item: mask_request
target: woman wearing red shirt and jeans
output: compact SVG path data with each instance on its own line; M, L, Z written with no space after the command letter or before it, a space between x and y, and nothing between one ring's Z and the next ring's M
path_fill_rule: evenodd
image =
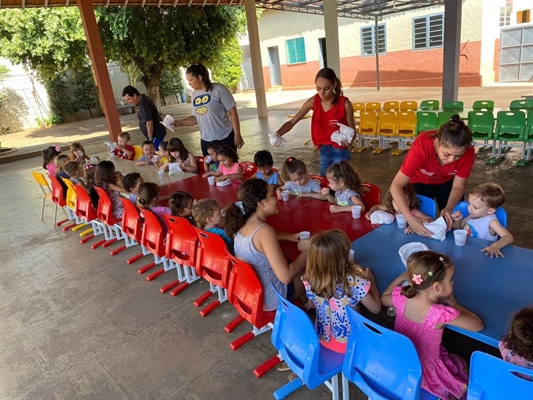
M281 136L288 132L312 109L313 113L311 124L311 134L313 143L319 148L320 154L320 175L325 176L326 171L329 166L344 159L349 161L352 157L347 146L340 146L331 140L331 134L339 129L337 123L341 123L354 129L353 107L349 99L342 94L342 85L340 81L333 70L329 68L323 68L317 74L315 78L316 89L318 93L307 100L295 116L289 121L282 125L276 134Z
M419 134L413 143L400 169L394 179L390 188L393 199L415 233L424 236L431 236L431 232L425 228L421 221L413 217L409 210L403 189L408 183L413 184L417 193L436 200L441 214L445 219L449 229L453 221L451 217L452 210L457 203L463 199L466 184L475 160L475 151L471 144L472 140L471 130L455 115L450 118L449 122L442 125L438 131L426 131Z

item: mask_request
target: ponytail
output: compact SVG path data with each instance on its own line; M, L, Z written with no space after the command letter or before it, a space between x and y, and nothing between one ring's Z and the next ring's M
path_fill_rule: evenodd
M285 182L290 181L290 174L296 173L300 175L307 173L307 170L305 165L302 161L297 159L294 157L289 157L283 162L281 170L281 177Z
M462 121L458 115L452 115L447 123L443 124L439 129L437 134L437 138L441 144L450 144L454 147L461 148L466 148L471 146L472 140L472 133L469 127Z
M213 83L211 81L209 77L209 73L207 69L204 65L199 62L198 62L189 66L186 71L186 74L189 74L196 78L201 77L202 79L201 80L204 84L207 92L211 91L213 87Z

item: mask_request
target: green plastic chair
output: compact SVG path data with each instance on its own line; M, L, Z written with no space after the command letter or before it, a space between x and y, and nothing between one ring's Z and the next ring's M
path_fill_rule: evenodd
M420 105L420 109L425 111L429 110L433 110L438 111L440 106L439 100L423 100Z
M494 101L490 100L478 100L473 103L472 107L474 111L491 111L491 113L494 109Z
M441 126L446 123L448 123L451 117L458 114L458 112L452 111L442 111L438 113L438 118L439 126Z
M511 111L517 111L524 110L528 112L533 111L533 100L512 100L509 107Z
M459 113L463 111L464 109L464 103L461 101L448 101L443 103L443 107L442 107L445 112Z
M497 117L496 128L494 132L494 139L498 141L498 155L486 161L488 163L494 164L499 162L503 157L502 150L505 152L514 147L518 147L523 148L523 142L518 145L510 143L522 142L525 140L526 124L526 116L524 112L520 111L499 111Z
M419 111L416 113L417 121L415 131L415 135L418 135L421 131L434 130L438 129L439 125L439 120L435 112L427 111Z
M468 114L468 125L472 133L473 141L473 145L478 145L477 140L482 140L483 144L480 148L480 152L486 148L492 148L492 157L495 157L495 141L493 137L495 120L492 111L470 111ZM493 144L489 145L489 140L491 140Z
M527 164L531 159L531 153L533 145L533 111L528 111L526 130L522 150L522 158L516 162L516 166L523 166Z

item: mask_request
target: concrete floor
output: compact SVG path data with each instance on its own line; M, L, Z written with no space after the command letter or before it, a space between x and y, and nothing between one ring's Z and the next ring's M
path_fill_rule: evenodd
M126 259L137 253L137 249L129 249L112 258L106 249L91 250L89 245L80 245L76 234L52 228L52 205L46 205L44 222L40 220L41 192L32 180L30 170L40 170L41 159L35 157L0 165L0 310L0 399L228 399L269 399L277 388L286 383L287 373L271 372L259 380L253 376L252 369L275 353L268 333L256 338L235 353L228 344L250 327L244 323L233 334L226 334L222 327L237 314L229 304L223 304L206 318L201 318L191 302L208 287L206 283L198 282L177 297L161 294L158 288L174 278L170 272L150 283L136 272L143 262L127 265ZM531 200L533 193L533 163L522 168L513 166L519 154L514 150L497 166L484 165L485 154L478 155L467 189L482 182L493 181L503 186L507 193L506 208L516 245L533 248L533 211ZM318 172L318 154L309 146L301 146L309 136L310 120L304 120L287 136L288 142L283 149L272 149L266 139L266 133L273 131L286 121L286 115L298 109L300 101L272 107L268 120L257 120L252 100L239 102L239 110L246 145L240 153L242 160L252 160L254 152L265 147L272 151L276 164L291 155L305 160L312 174ZM392 156L387 152L377 155L367 152L353 154L353 162L365 181L376 183L385 191L404 158ZM64 126L44 133L58 141L69 142L68 128L73 136L79 126L91 134L83 141L89 154L101 153L105 139L100 133L103 119ZM450 331L445 336L445 346L467 357L475 349L491 350ZM329 395L322 387L312 392L304 388L292 395L290 399L329 399ZM189 129L179 134L191 152L199 153L199 141L196 129ZM135 116L124 116L122 125L135 126ZM364 398L355 386L351 385L351 399ZM190 111L186 105L169 110L179 115ZM138 131L133 131L135 144L142 140ZM390 100L393 92L386 92L380 101ZM375 100L374 95L368 90L368 100ZM514 91L509 97L520 97ZM40 135L32 132L36 141Z

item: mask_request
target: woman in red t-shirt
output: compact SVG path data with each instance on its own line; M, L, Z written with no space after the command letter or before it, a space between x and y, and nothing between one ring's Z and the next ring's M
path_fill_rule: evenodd
M425 228L420 220L413 217L409 210L403 189L408 183L413 184L417 193L436 200L441 214L445 219L449 229L453 221L451 217L452 210L457 203L463 199L466 184L475 160L475 151L471 144L472 140L472 132L458 116L454 115L436 131L426 131L419 134L413 143L400 169L393 180L390 189L394 201L414 232L423 236L431 236L431 232Z
M312 109L313 113L311 124L311 134L313 142L319 148L320 154L320 174L324 177L326 171L329 166L344 159L350 161L351 155L348 146L341 146L331 140L331 134L339 129L337 123L341 123L354 129L354 121L352 104L348 98L343 96L342 85L340 81L333 70L329 68L323 68L317 74L315 78L316 89L318 93L306 101L298 112L292 119L281 126L275 134L281 136L288 132Z

